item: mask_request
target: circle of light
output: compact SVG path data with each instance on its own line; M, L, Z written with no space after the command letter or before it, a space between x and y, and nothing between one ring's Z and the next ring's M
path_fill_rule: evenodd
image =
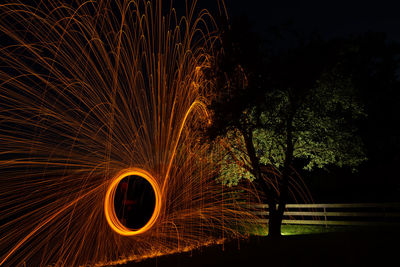
M157 219L160 213L161 207L161 193L158 185L154 177L147 172L141 169L137 168L132 168L123 171L118 175L114 178L107 190L105 198L104 206L104 210L106 219L112 230L121 235L126 236L130 236L137 235L143 233L147 231L153 226ZM151 217L147 223L142 227L136 230L131 229L126 227L121 223L116 214L114 206L114 201L116 190L118 186L119 182L127 176L138 176L148 181L152 187L155 194L155 205L153 213Z

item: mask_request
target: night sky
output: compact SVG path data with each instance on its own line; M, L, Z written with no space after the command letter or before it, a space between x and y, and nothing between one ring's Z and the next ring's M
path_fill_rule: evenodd
M231 16L245 15L248 16L255 30L261 33L270 27L292 22L297 30L306 33L318 32L323 36L328 38L360 33L368 31L386 32L389 38L395 40L400 41L400 23L399 6L397 1L291 1L274 1L250 0L244 1L226 0L228 11Z

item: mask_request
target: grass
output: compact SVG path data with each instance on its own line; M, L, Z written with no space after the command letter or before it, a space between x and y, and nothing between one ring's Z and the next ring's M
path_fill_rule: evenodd
M368 230L364 227L344 226L334 226L312 225L282 225L281 231L283 236L290 235L299 235L320 234L338 232L350 232ZM263 226L265 225L250 229L249 234L257 236L268 236L268 225Z

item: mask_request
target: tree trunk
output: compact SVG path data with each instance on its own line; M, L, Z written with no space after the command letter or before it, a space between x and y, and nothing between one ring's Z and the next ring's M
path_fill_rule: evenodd
M243 130L241 132L243 136L245 143L246 149L252 165L253 170L253 174L261 183L262 177L261 170L258 158L256 154L253 142L252 132L251 130L248 132ZM263 186L263 183L260 184Z
M274 206L270 208L269 227L269 235L272 237L281 236L281 228L283 216L288 199L289 195L289 178L291 174L291 166L293 158L294 147L293 143L292 120L293 122L294 112L288 118L286 128L286 144L285 159L280 182L279 187L279 193L278 207Z
M281 227L282 217L278 212L275 201L272 201L268 203L269 207L269 213L268 232L268 236L273 238L281 236Z
M260 166L259 161L256 154L253 142L252 133L249 133L242 131L242 135L243 135L246 147L247 152L249 156L253 169L253 175L255 176L261 187L261 188L268 200L269 212L269 236L281 236L281 226L283 211L281 215L276 208L277 203L274 191L267 184L263 178Z
M284 166L279 186L279 193L278 201L276 201L275 193L272 191L263 178L258 158L256 154L253 142L252 132L241 131L245 141L246 149L250 159L253 169L253 174L259 182L262 190L268 199L269 211L269 236L274 237L281 236L281 228L283 216L286 204L288 200L289 184L289 180L291 169L290 170L293 157L293 150L294 150L292 138L292 119L288 119L287 126L286 146Z

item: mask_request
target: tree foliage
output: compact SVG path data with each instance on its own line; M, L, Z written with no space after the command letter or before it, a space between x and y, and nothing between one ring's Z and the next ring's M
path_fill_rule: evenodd
M293 158L302 160L304 169L311 171L315 168L323 168L328 165L348 166L356 170L357 166L366 159L363 143L357 132L357 121L366 117L363 106L356 94L351 79L335 74L325 74L308 93L297 109L293 118L293 141L294 145ZM284 164L286 147L286 133L285 126L290 103L288 90L273 90L265 93L265 104L261 107L250 107L243 112L242 119L246 118L247 124L254 126L252 131L254 146L260 163L266 166L272 166L276 169L282 168ZM251 169L243 138L237 130L231 129L225 136L225 141L230 143L225 146L229 151L224 158L221 176L225 179L227 184L235 184L243 177L254 181L254 177L249 170ZM261 112L256 111L262 108Z

